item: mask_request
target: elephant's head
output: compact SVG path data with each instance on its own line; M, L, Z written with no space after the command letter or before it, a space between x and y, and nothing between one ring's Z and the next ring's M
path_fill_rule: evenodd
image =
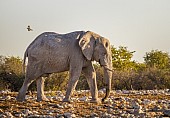
M103 101L108 98L108 97L110 94L111 86L112 70L112 61L111 48L109 40L94 33L90 31L87 31L86 33L82 35L80 39L79 44L85 57L89 60L93 61L94 60L98 62L103 68L104 72L104 76L106 83L106 94L104 98L101 100Z

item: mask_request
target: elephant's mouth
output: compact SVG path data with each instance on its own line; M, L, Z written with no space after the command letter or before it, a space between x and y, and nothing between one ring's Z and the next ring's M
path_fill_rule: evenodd
M107 67L108 66L103 66L106 70L110 71L114 71L113 70Z
M99 64L100 64L102 68L103 66L106 70L113 71L112 69L108 68L109 67L105 64L102 64L100 58L99 60Z

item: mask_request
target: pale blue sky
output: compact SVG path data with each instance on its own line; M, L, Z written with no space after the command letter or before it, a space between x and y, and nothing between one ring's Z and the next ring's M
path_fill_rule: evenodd
M134 55L133 59L139 62L143 62L143 57L145 53L150 51L153 49L158 49L166 52L170 52L170 0L26 0L0 0L0 55L9 56L19 56L23 59L23 54L26 48L34 38L44 31L54 31L60 33L65 33L74 31L79 30L90 30L110 39L111 44L116 47L121 46L127 46L130 51L137 51ZM32 27L34 31L29 33L26 29L29 24Z

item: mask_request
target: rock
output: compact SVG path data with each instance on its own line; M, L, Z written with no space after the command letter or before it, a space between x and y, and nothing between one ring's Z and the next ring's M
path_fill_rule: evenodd
M29 109L25 109L24 112L24 114L28 115L33 114Z
M126 90L123 90L122 93L125 94L130 94L130 91Z
M9 95L5 97L6 100L10 100L11 98L11 96Z
M53 115L53 112L51 112L47 111L48 116L49 115Z
M10 93L10 90L2 90L1 89L0 94L6 94Z
M156 112L160 111L161 107L159 105L155 106L152 110L152 111Z
M78 98L73 97L70 99L74 102L78 101L80 99Z
M54 100L58 101L62 101L64 97L54 96L53 99Z
M61 105L57 104L57 106L56 104L57 108L61 109L65 108Z
M53 97L49 96L46 96L46 97L49 101L53 101Z
M141 106L135 101L134 101L130 104L132 104L132 108L136 109L140 109Z
M87 97L83 97L78 99L81 101L87 101Z
M7 117L3 114L0 114L0 118L5 118Z
M7 117L8 118L13 118L14 116L9 112L5 112L5 114Z
M122 91L120 90L116 90L117 95L118 94L122 93Z
M33 114L38 114L40 112L36 111L33 111Z
M64 116L67 118L75 118L76 116L77 115L67 112L63 114L65 115Z
M145 105L150 104L151 101L147 99L145 99L141 102Z
M107 113L106 111L102 116L102 118L111 118L112 116L112 115Z
M91 113L90 116L92 118L98 118L100 116L96 113Z
M30 115L29 114L28 118L40 118L40 115L35 114L33 115L34 114Z
M164 116L169 117L170 117L170 109L166 110L163 111Z
M67 108L73 108L73 105L71 104L67 104Z
M17 117L21 117L23 115L20 113L18 113L14 115Z
M136 102L140 104L142 104L142 101L140 99L136 99Z
M134 113L135 115L144 113L142 109L134 109Z
M100 89L98 92L102 94L104 94L106 92L106 88L102 88L104 89Z
M134 113L134 109L127 109L127 112L131 114L133 114Z
M4 110L0 109L0 114L4 112L2 111Z
M58 114L57 113L56 118L64 118L63 114Z

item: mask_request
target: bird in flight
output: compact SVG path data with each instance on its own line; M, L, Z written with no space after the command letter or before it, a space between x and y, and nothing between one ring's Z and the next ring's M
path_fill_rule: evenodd
M30 25L28 25L27 30L29 31L33 31L33 29L31 29Z

